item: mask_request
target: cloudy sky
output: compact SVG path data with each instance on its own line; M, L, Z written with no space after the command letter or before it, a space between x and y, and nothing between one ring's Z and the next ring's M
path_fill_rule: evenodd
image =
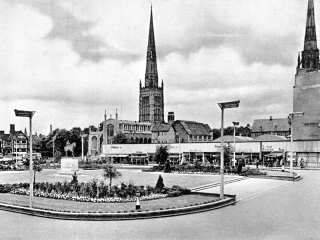
M96 125L103 120L104 108L112 115L117 107L121 119L138 120L138 108L139 80L144 78L145 60L150 9L150 0L1 0L0 5L0 129L8 131L10 123L15 123L18 129L24 129L28 120L15 118L13 109L18 108L35 110L34 127L37 132L48 133L50 124L57 128L85 127L89 125ZM214 127L220 127L218 101L241 99L240 109L226 111L226 122L240 120L241 124L252 123L253 119L271 116L284 117L292 110L292 91L297 55L303 45L307 0L152 0L155 32L158 57L159 78L164 80L165 90L165 112L174 111L177 119L185 119L205 122ZM319 18L320 3L315 1L316 22Z

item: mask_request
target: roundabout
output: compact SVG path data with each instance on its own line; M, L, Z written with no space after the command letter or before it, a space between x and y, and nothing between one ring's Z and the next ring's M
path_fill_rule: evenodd
M219 185L219 175L187 174L169 174L161 173L165 182L173 185L178 183L179 187L167 188L169 192L161 192L139 197L141 205L141 209L136 209L136 197L126 198L125 201L114 197L110 198L80 197L76 197L63 194L64 190L55 190L69 185L68 191L72 191L73 185L67 182L73 177L70 175L60 174L55 170L45 170L38 175L38 182L35 189L32 208L29 207L28 197L28 189L22 188L26 186L27 174L24 172L1 173L0 178L1 188L10 187L9 191L0 194L0 209L9 211L19 213L42 217L70 220L102 220L106 221L113 220L122 220L155 218L182 215L212 210L230 205L235 204L236 200L235 195L226 195L224 199L220 199L219 195L215 193L210 193L200 192L198 190ZM136 170L120 170L122 175L114 180L116 185L113 188L114 194L120 194L133 188L147 192L152 191L154 184L160 173L147 173ZM102 171L98 170L81 170L78 176L81 182L78 184L77 191L85 190L90 187L89 193L92 192L92 184L97 183ZM230 183L236 181L240 181L244 178L237 176L228 176L225 183ZM101 180L100 184L104 184L100 191L106 192L104 183ZM182 191L186 193L176 195L177 191ZM130 182L130 185L125 185L123 181ZM39 186L44 189L39 194ZM133 181L137 184L132 185Z

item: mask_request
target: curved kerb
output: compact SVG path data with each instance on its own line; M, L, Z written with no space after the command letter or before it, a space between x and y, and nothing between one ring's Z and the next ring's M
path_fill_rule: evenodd
M0 210L3 210L17 213L24 214L41 217L57 219L66 220L72 220L95 221L108 221L127 220L144 219L166 217L182 215L201 212L208 211L215 209L221 208L226 206L231 205L236 203L236 195L226 195L225 199L220 200L213 202L195 205L184 207L150 211L144 210L146 211L123 212L119 213L105 213L95 212L91 213L69 212L65 212L49 210L33 208L26 207L0 203Z

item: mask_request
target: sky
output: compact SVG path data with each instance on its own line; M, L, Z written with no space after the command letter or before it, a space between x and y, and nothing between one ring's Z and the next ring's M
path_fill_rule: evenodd
M16 124L16 129L29 128L27 119L14 117L14 109L24 109L36 111L33 122L35 132L47 134L51 123L56 128L86 127L99 124L103 120L105 110L114 117L117 108L121 119L138 120L139 80L144 81L145 64L151 0L1 0L0 6L0 129L8 132L10 123ZM251 124L255 118L286 117L292 110L292 92L298 51L302 51L308 0L152 0L155 37L158 59L158 67L159 79L164 79L165 119L168 111L175 111L175 119L200 121L216 128L220 128L220 110L217 103L223 101L240 100L240 108L225 110L226 125L239 120L241 125ZM315 1L316 24L319 22L320 2Z

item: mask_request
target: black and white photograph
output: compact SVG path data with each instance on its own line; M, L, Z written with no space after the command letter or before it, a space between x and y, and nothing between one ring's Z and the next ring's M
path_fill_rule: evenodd
M0 0L0 239L9 240L98 240L102 239L127 240L213 240L315 240L320 238L320 65L317 35L320 39L320 0Z

